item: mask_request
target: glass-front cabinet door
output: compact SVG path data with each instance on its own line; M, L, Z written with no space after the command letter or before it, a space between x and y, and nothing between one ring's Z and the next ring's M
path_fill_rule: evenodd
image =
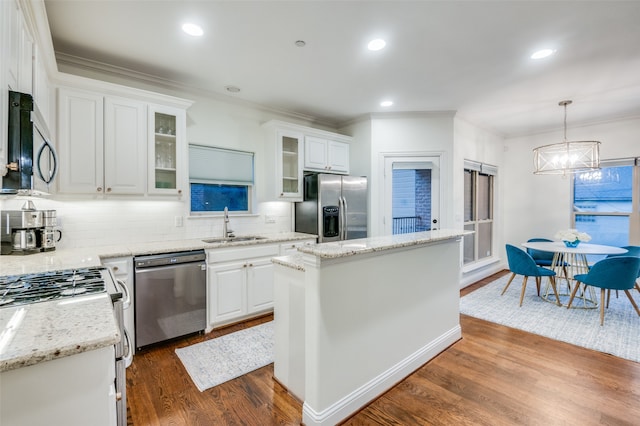
M149 147L149 163L148 192L152 194L170 194L182 195L184 184L183 175L185 169L184 158L186 126L186 115L184 110L158 106L150 106L149 131L150 136Z
M302 200L302 164L303 158L302 154L303 134L281 130L278 133L278 151L280 163L278 168L279 198Z

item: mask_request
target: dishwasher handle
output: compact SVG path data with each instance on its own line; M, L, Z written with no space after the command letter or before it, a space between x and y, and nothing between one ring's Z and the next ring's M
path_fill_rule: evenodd
M200 262L206 260L206 256L203 250L197 250L199 251L194 251L174 253L134 257L134 264L136 271L137 269L152 268L162 266L170 266L179 264Z
M174 270L178 268L199 266L200 270L206 271L206 262L190 262L189 263L169 264L170 265L157 266L142 268L135 268L135 274L138 275L153 273L162 271L167 270Z

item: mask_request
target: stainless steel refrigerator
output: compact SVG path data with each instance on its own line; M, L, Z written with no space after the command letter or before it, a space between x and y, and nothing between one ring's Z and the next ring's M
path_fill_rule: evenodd
M318 243L363 238L367 237L367 177L346 176L333 174L310 174L304 176L304 201L295 203L295 231L318 235Z

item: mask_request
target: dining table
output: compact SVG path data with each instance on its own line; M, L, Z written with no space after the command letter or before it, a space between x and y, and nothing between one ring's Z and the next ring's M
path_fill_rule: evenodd
M626 253L627 249L607 245L580 243L574 247L569 247L561 241L552 241L550 242L526 242L521 245L530 249L553 253L553 259L550 268L556 272L556 285L560 299L559 301L563 306L567 306L573 286L577 284L574 277L579 274L588 273L589 269L588 255L620 255ZM592 287L581 289L571 307L591 309L598 307L598 301ZM548 283L545 289L540 296L545 300L553 303L557 303L555 294L551 290Z

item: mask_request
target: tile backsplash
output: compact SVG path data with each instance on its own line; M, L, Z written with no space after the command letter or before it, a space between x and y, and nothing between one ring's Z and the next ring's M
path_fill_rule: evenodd
M57 209L58 226L62 232L62 240L56 244L58 248L79 248L127 243L135 243L197 238L218 237L222 235L223 216L189 216L188 206L182 201L152 200L58 200L30 197L16 197L0 201L0 210L19 210L29 198L38 210ZM251 215L238 215L231 213L229 227L237 235L259 233L292 232L292 204L285 202L266 202L258 204L256 213Z

